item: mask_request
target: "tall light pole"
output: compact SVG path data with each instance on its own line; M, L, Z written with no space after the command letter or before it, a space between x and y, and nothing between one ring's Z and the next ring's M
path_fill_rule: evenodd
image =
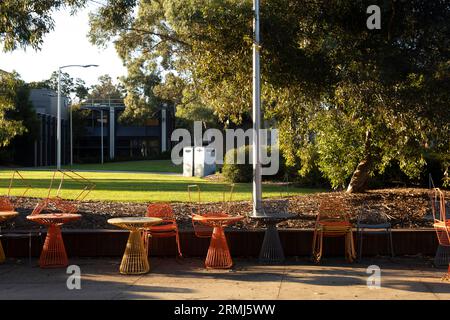
M262 186L261 182L260 141L259 128L260 130L261 104L260 81L260 43L259 8L260 0L253 0L253 9L254 13L253 26L254 35L253 48L253 149L253 196L253 215L258 216L263 214L262 205Z
M61 79L62 69L72 67L78 67L85 68L94 67L98 67L98 65L90 64L88 65L68 65L60 67L59 66L58 73L58 89L57 110L57 157L56 161L57 169L61 169ZM72 133L72 126L71 128L71 135ZM72 138L71 136L71 140L72 142Z

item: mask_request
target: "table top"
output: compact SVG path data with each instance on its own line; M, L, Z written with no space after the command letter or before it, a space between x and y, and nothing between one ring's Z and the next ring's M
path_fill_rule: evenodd
M139 229L146 228L151 226L162 222L163 220L161 218L147 217L122 217L118 218L114 218L108 219L107 223L126 229Z
M229 224L243 220L245 217L240 215L236 216L225 216L217 215L219 216L209 215L199 215L195 214L191 216L193 220L201 223L208 224L216 225L219 224Z
M28 214L27 219L38 223L47 225L56 224L61 224L72 221L80 219L82 217L80 214L62 213L54 213L52 214L41 214L29 215Z
M252 219L268 221L268 220L281 221L289 220L294 219L298 219L299 217L298 215L282 212L276 213L265 213L261 215L253 215L253 213L251 213L247 216Z
M12 211L0 211L0 221L3 221L14 217L18 215L18 212Z

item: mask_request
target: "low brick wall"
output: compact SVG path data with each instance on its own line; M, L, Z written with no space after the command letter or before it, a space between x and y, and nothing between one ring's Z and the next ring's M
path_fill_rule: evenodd
M81 257L122 256L127 240L128 232L120 230L64 230L63 236L68 256ZM430 229L400 229L393 231L394 250L396 255L413 255L417 254L434 255L438 244L434 230ZM226 232L229 245L232 255L238 257L257 257L264 237L264 230L251 231L245 230L231 230ZM313 230L293 229L279 230L280 237L286 256L309 256L311 252ZM183 255L188 256L205 256L209 245L209 238L197 238L192 231L180 231L180 239ZM364 256L383 255L388 255L388 238L386 234L365 234L363 244L363 252ZM16 239L5 236L1 238L5 252L9 257L28 257L29 240L25 238ZM176 247L174 238L158 238L152 240L151 255L158 256L176 256ZM324 242L324 256L343 256L344 252L343 238L326 238ZM32 236L32 256L38 256L45 238L45 233L40 237ZM356 248L359 249L356 240L356 233L354 233Z

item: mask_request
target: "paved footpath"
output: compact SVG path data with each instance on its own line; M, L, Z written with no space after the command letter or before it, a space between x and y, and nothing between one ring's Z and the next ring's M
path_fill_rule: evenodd
M151 273L140 276L125 276L118 273L120 258L87 259L71 259L71 263L79 266L81 270L81 290L69 290L66 285L68 276L65 269L40 269L34 260L31 267L26 260L22 261L10 260L0 266L0 299L390 299L435 299L450 300L450 282L444 282L440 280L446 270L432 268L429 263L417 259L397 258L393 260L383 259L369 259L357 264L349 264L337 259L329 259L320 265L314 265L306 259L289 259L284 265L276 266L258 265L256 259L235 259L235 267L231 270L204 270L202 258L186 258L179 261L174 258L151 258ZM381 269L381 289L368 289L367 280L370 275L366 273L368 265L378 265Z

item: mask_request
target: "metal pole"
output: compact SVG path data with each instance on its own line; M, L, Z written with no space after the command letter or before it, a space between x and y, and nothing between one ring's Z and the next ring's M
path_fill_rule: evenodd
M104 161L104 149L103 132L103 111L101 108L101 162L103 165Z
M58 77L58 86L57 107L57 162L57 169L61 169L61 68L59 68Z
M73 132L72 109L72 104L70 107L70 165L73 166Z
M260 37L259 18L260 0L253 0L254 19L253 22L254 37L253 48L253 158L252 156L253 164L253 214L258 216L263 214L261 206L262 195L261 176L260 147L260 137L259 133L260 125L261 107L260 78Z

